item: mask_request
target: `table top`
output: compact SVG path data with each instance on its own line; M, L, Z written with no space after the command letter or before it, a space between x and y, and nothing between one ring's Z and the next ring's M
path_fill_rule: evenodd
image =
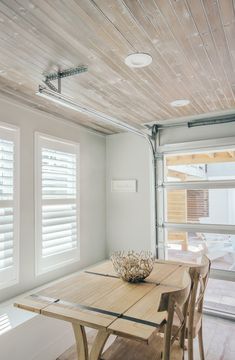
M162 326L165 321L166 313L157 311L162 293L174 291L180 289L180 285L179 280L183 271L185 271L187 266L181 263L162 261L156 261L152 272L148 278L143 282L134 284L125 282L117 276L110 261L106 261L78 274L73 275L68 279L62 280L44 289L25 298L20 299L15 305L20 308L47 316L98 329L105 328L109 331L118 335L126 334L124 335L147 341L156 329Z

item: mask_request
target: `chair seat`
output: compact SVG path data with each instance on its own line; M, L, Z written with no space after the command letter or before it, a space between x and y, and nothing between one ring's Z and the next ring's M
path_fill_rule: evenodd
M118 337L116 339L113 343L101 356L101 360L161 360L162 358L163 345L164 339L156 332L148 343L132 340L126 338ZM172 346L171 360L183 360L183 350L176 341Z

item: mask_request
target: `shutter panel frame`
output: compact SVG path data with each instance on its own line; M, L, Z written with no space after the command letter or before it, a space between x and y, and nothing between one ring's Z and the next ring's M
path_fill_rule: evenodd
M19 148L19 138L20 132L18 127L6 123L0 122L0 289L12 286L19 282L19 163L20 159Z
M35 133L35 153L36 157L35 166L36 210L35 214L36 218L36 274L37 276L50 271L80 260L79 201L79 144L39 133Z

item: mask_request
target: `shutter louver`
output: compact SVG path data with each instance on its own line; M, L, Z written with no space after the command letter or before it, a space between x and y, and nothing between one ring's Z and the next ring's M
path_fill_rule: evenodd
M18 252L18 228L16 219L17 215L17 210L16 212L18 201L16 192L17 188L17 184L15 180L17 166L15 163L15 153L18 148L17 142L18 134L16 130L12 130L9 128L0 126L0 288L3 288L17 281L18 273L18 260L17 256Z
M61 205L43 206L42 213L42 256L46 256L62 252L76 248L77 244L77 234L76 205Z
M190 222L199 222L199 219L205 217L207 218L209 215L209 190L207 189L203 189L201 190L187 190L187 220Z
M41 173L40 194L41 192L40 227L40 245L41 259L39 263L40 271L46 271L49 269L57 267L64 262L75 261L79 255L78 248L78 226L77 187L77 146L41 137L40 139Z
M13 177L14 157L13 159L14 153L14 144L12 141L8 141L1 139L0 140L0 200L12 200L13 198Z
M11 141L7 141L0 138L0 200L13 200L13 178L14 156L14 143ZM13 266L13 226L13 208L7 208L1 207L0 210L0 270L3 270Z
M54 199L74 198L76 195L76 158L75 154L71 154L53 150L42 148L42 195L43 199Z

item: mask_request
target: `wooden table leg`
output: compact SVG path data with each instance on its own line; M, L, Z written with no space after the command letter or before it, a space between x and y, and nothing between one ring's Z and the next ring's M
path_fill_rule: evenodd
M100 357L105 344L110 334L108 333L106 329L100 329L97 334L91 349L90 356L90 360L99 360Z
M78 324L72 323L74 333L76 341L77 352L78 360L88 360L88 347L86 333L84 327Z

